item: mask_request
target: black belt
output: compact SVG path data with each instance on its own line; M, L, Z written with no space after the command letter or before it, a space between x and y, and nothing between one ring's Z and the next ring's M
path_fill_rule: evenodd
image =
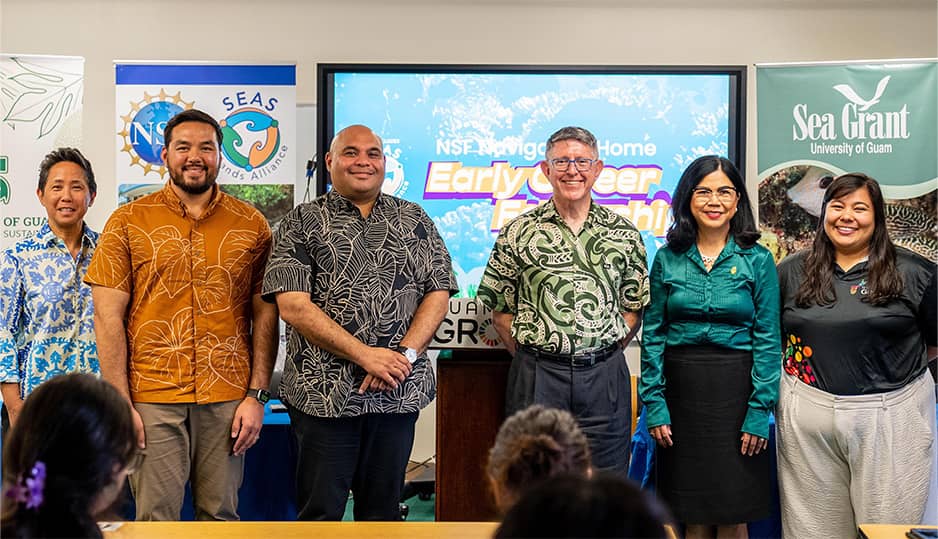
M575 354L561 354L545 351L539 348L531 346L519 344L516 348L538 359L548 360L576 367L590 367L606 360L619 352L620 348L619 343L614 343L597 350Z

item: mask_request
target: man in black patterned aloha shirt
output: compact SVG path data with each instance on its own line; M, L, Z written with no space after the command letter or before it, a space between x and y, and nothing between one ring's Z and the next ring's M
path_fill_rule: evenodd
M534 403L571 411L589 440L594 467L627 475L630 443L630 377L622 349L636 333L641 323L641 312L650 299L645 251L639 231L626 219L592 201L591 188L603 169L594 135L579 127L564 127L549 137L541 169L553 188L552 200L510 221L499 234L477 294L479 299L493 310L494 326L513 358L508 379L505 412L509 415Z
M276 302L287 325L287 357L279 392L287 407L298 444L297 481L298 515L299 520L341 520L350 490L354 493L355 520L400 520L399 501L418 412L435 397L435 375L425 352L447 309L449 296L458 289L447 249L428 215L416 204L381 193L385 172L385 159L381 139L367 127L355 124L337 133L324 162L331 175L333 190L291 211L280 224L266 272L263 289L264 299Z

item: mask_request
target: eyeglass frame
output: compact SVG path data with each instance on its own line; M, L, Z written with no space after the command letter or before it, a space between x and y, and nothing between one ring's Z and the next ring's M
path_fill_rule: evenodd
M559 172L567 172L572 162L574 165L574 169L580 172L584 172L589 171L592 166L600 160L598 159L591 159L583 157L573 158L574 159L562 157L547 160L549 165ZM587 165L582 169L578 163L587 161ZM559 161L566 162L566 165L561 168L557 163Z
M734 187L725 186L719 188L715 191L705 187L696 187L692 189L692 196L700 200L705 200L709 202L715 194L718 200L725 203L731 203L739 197L739 191Z

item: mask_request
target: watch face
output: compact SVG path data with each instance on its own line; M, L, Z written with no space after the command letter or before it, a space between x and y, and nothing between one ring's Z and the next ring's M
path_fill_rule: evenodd
M270 395L269 391L262 389L258 389L255 395L256 400L257 400L263 404L266 404L270 399Z
M406 359L412 364L416 362L418 358L418 355L416 350L412 348L401 346L400 345L397 349L398 352L405 356Z

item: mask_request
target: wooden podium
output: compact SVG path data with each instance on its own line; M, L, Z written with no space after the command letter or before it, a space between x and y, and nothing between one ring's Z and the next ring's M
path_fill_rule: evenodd
M511 358L507 351L502 349L471 350L457 349L452 351L452 358L438 360L438 377L436 419L436 500L435 515L437 521L475 521L496 520L497 513L485 473L485 466L488 454L504 416L506 381Z

